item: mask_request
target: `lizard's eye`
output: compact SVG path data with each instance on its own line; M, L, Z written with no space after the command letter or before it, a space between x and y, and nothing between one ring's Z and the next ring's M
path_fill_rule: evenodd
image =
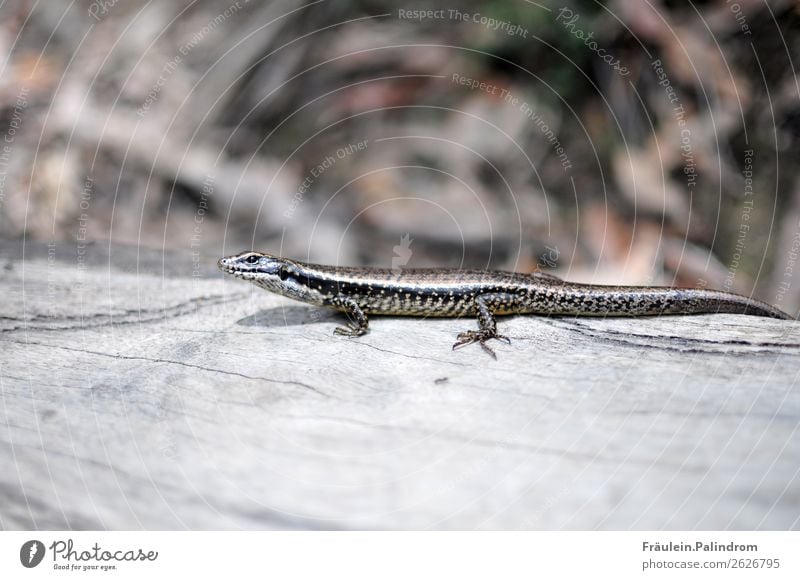
M254 264L258 263L259 259L259 257L258 256L253 254L253 255L248 256L245 261L249 264Z

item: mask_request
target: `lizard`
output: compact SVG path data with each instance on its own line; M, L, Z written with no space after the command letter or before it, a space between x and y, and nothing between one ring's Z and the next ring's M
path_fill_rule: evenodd
M523 314L571 316L646 316L724 313L743 314L791 320L789 315L772 306L744 296L719 290L652 286L612 286L567 282L556 276L541 272L525 273L502 271L447 268L394 270L390 269L318 265L254 251L248 251L219 259L218 265L223 272L251 282L264 289L309 304L332 308L345 313L349 320L348 325L336 327L333 334L354 337L364 335L369 329L368 315L454 317L477 316L478 329L458 333L453 350L476 342L496 359L494 351L486 344L491 338L511 343L509 338L497 332L496 316Z

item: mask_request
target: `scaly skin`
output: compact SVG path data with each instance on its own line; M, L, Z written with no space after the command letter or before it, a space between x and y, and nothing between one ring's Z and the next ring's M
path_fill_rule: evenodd
M726 313L754 315L789 320L789 315L767 304L736 294L713 290L640 286L606 286L570 283L550 275L539 273L526 274L497 271L445 269L405 269L398 273L388 269L325 266L306 263L256 252L246 252L219 260L219 267L226 273L250 281L267 290L310 304L329 307L345 312L351 320L347 327L338 327L334 333L352 337L363 335L368 331L368 314L448 317L478 315L479 330L460 333L454 348L477 342L494 356L485 343L492 338L509 341L496 332L495 315L533 314L584 316L652 316L666 314L693 314Z

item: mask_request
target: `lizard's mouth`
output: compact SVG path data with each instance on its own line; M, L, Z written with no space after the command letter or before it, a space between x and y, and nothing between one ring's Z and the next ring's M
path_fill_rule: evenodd
M239 269L235 265L225 264L221 259L218 263L218 267L226 274L228 274L240 279L247 280L251 280L256 279L259 275L264 276L260 273L255 271L250 271Z
M232 275L238 277L245 277L246 272L241 271L235 266L225 261L225 258L223 258L218 261L218 266L224 273Z
M233 267L226 267L222 268L223 272L227 274L232 275L239 278L251 278L255 277L255 273L251 272L245 272L237 269Z
M218 260L217 264L220 270L227 274L238 275L242 273L242 271L236 267L236 265L228 258L222 258Z

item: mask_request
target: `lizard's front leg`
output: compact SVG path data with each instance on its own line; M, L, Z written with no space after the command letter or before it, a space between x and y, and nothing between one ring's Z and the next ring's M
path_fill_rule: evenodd
M510 338L497 334L496 323L492 310L502 306L509 307L515 304L518 300L516 295L508 293L489 293L480 295L475 298L475 303L478 310L478 321L480 329L476 331L467 331L460 333L457 337L457 341L453 346L453 350L477 341L485 351L495 358L497 354L485 343L491 338L502 340L510 344Z
M348 317L350 321L346 327L336 327L333 334L351 337L356 337L365 334L368 330L368 318L358 305L353 299L345 297L336 297L331 301L331 305L345 313Z

